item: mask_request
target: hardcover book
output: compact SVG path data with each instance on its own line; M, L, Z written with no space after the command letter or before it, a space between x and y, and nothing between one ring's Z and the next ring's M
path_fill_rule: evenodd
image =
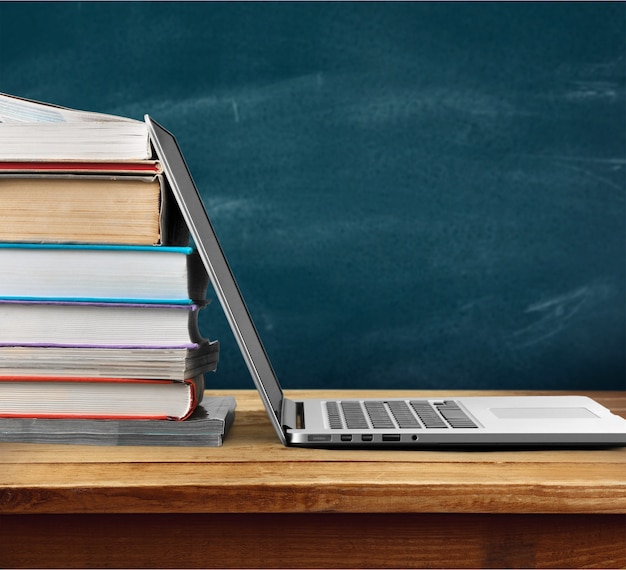
M161 176L68 175L55 173L43 175L0 174L0 242L129 244L134 245L188 245L189 234Z
M189 416L201 399L204 391L204 374L182 381L146 379L112 378L24 377L0 376L0 417L14 418L21 417L103 419L145 419L182 420Z
M72 302L48 300L35 301L31 300L0 299L0 346L102 347L121 348L196 348L203 339L198 328L198 312L201 307L193 303L183 304L97 302Z

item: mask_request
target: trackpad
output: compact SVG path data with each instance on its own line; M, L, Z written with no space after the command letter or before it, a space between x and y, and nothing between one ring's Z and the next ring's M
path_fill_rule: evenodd
M492 408L491 410L494 415L501 419L543 419L547 420L564 419L591 419L600 417L583 407L559 407L547 408L539 407L537 408Z

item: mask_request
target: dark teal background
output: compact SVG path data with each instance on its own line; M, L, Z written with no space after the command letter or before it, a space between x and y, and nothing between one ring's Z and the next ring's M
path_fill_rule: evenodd
M147 112L177 136L281 381L287 387L316 387L621 389L625 387L625 129L626 3L285 3L86 3L0 4L0 91L68 106L141 118ZM251 387L250 379L216 302L203 315L204 333L223 342L220 370L209 379L220 387Z

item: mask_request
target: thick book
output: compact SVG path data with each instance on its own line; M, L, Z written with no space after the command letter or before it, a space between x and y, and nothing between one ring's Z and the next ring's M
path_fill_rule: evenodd
M23 346L0 346L0 376L23 376L108 377L149 378L171 380L194 377L203 373L215 371L219 361L219 342L204 340L195 348L101 348L79 347Z
M0 298L52 298L71 301L116 300L149 300L164 303L192 299L201 303L205 300L208 284L208 277L197 251L189 247L89 245L58 244L0 243Z
M4 94L0 94L0 160L95 160L112 161L117 160L128 161L150 159L152 154L146 123L142 121L113 115L76 110Z
M75 302L44 300L0 299L0 346L32 346L142 348L194 348L203 341L198 326L198 313L201 307L195 303L181 304L96 302Z
M217 447L222 445L235 418L236 404L234 397L210 397L206 395L191 416L184 421L150 420L95 420L73 419L11 418L0 418L0 441L18 443L61 444L127 446Z
M25 377L0 376L0 417L50 418L183 420L193 412L204 392L204 374L182 381L147 379L112 378Z
M188 245L189 235L178 209L173 202L162 176L131 176L70 174L0 174L0 242L66 243L94 243L148 245Z

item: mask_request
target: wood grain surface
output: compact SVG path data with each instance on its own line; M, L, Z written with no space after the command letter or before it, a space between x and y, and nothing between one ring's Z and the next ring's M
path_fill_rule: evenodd
M296 449L281 446L254 391L236 391L238 416L222 448L99 447L22 444L0 444L0 567L48 566L83 567L98 566L263 567L472 566L613 567L626 566L626 448L591 450L488 451L409 451ZM626 393L587 393L616 412L626 416ZM315 397L314 391L290 391L290 398ZM412 392L411 397L443 396L441 392ZM473 392L460 395L492 395L496 392ZM335 391L330 396L345 397L347 392ZM370 390L364 396L380 395Z

